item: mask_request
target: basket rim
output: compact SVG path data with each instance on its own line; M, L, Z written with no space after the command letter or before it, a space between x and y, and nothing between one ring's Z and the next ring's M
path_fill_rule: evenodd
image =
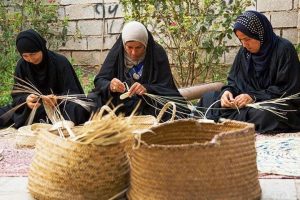
M73 146L74 145L83 145L97 148L100 147L104 147L118 145L124 143L129 140L129 138L125 140L121 141L123 142L116 143L105 145L96 145L92 143L87 144L79 141L74 141L67 138L64 139L57 135L49 131L45 130L40 130L43 131L43 134L39 134L38 138L41 137L45 137L52 138L53 141L58 140L59 140L58 144L64 145L67 141L67 143L71 142Z
M255 131L255 125L251 123L243 122L235 120L223 120L222 122L218 123L213 122L216 124L221 124L221 125L225 124L234 123L241 124L245 126L237 130L227 131L222 131L218 133L215 134L213 138L209 141L202 142L198 142L187 144L174 144L170 145L158 144L148 144L144 141L138 137L135 137L136 142L140 144L138 148L146 148L150 149L152 148L163 149L167 149L188 148L195 147L200 148L198 147L205 148L218 146L221 144L220 140L226 136L229 135L241 135L248 131L252 129L253 131L253 138L255 138L254 129ZM152 134L155 133L155 129L173 124L179 123L186 122L200 123L201 121L202 120L190 119L181 119L171 122L167 122L154 126L149 129L142 130L139 134L140 135L148 133ZM212 122L205 122L205 121L201 123L212 123Z

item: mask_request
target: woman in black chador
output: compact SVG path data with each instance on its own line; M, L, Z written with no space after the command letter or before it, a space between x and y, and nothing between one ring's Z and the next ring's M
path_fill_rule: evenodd
M226 109L213 109L208 112L208 118L225 118L254 123L258 132L290 132L300 130L300 115L299 111L300 105L296 100L287 101L288 106L281 107L282 109L291 110L297 110L285 112L287 119L279 117L268 111L245 107L247 104L269 100L282 97L286 97L300 92L300 66L297 53L293 45L287 40L276 35L273 31L271 24L265 16L255 11L247 11L239 16L234 26L234 32L242 44L233 64L228 76L228 83L222 88L221 93L209 93L205 95L198 104L199 107L208 107L217 100L221 102L213 107ZM278 105L271 105L277 107ZM238 107L239 111L235 108Z
M18 62L15 71L15 83L26 85L22 80L34 85L44 96L45 102L50 106L55 106L59 103L55 95L84 94L83 90L72 66L66 57L46 49L46 40L35 31L31 29L19 33L16 40L16 47L22 58ZM25 125L34 106L38 106L33 122L39 122L47 119L43 104L39 101L37 102L38 98L35 94L21 93L12 93L13 103L0 109L0 127L5 127L13 123L16 128ZM73 121L76 124L82 123L86 121L88 117L88 112L84 108L77 104L69 102L61 104L60 109L65 119ZM11 115L9 117L7 111L25 102L27 103L18 109Z
M124 104L124 106L119 110L127 115L131 113L136 104L139 99L146 99L149 103L153 103L147 96L142 94L148 93L163 96L172 96L182 98L177 89L174 83L169 64L168 58L164 49L159 44L155 42L150 32L146 29L144 25L135 21L133 21L126 24L125 25L120 36L110 51L94 81L95 87L94 92L98 94L98 97L101 97L101 101L98 106L99 107L107 102L112 96L114 105ZM139 110L139 113L145 115L157 115L156 109L147 104L146 101L142 101L142 104ZM128 98L121 100L119 96L126 92L127 92L126 83L130 89L129 94L130 98Z

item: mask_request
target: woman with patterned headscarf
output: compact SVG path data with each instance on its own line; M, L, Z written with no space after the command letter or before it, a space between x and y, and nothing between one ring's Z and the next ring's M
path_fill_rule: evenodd
M222 89L221 94L214 93L206 94L197 106L202 107L207 107L212 104L215 100L220 100L220 104L214 107L226 109L214 109L208 112L208 117L216 119L221 117L254 123L257 131L262 132L296 131L300 130L300 123L299 102L295 101L287 101L288 106L277 107L287 110L297 110L285 112L285 118L280 117L268 111L246 107L247 104L269 100L292 95L300 92L300 65L297 53L293 45L287 40L276 35L273 31L272 25L264 15L255 11L247 11L238 17L234 26L234 32L240 41L242 45L235 59L228 76L228 83ZM279 106L272 104L272 106Z
M81 94L85 94L72 66L66 57L51 51L46 48L46 40L35 31L31 29L19 33L16 40L16 47L22 58L18 62L15 71L15 84L20 84L31 88L33 87L39 90L44 95L45 103L53 107L59 104L56 99L56 95ZM33 108L38 106L33 122L39 122L42 120L46 121L47 119L45 110L43 106L38 100L39 98L35 94L21 93L12 93L13 103L1 109L0 118L0 127L3 127L13 123L16 128L25 125ZM68 102L60 106L62 114L66 120L70 120L77 124L85 122L88 118L88 112L78 105L71 102ZM10 116L8 111L25 102L27 103L18 109ZM31 83L34 86L30 86Z
M140 99L147 100L142 102L139 112L145 115L156 115L156 109L146 103L152 101L143 94L147 93L165 96L174 96L181 97L174 83L173 77L170 70L169 61L165 51L162 46L155 42L151 34L144 25L136 21L132 21L124 25L121 35L112 48L106 58L99 72L94 81L95 86L94 93L98 93L98 98L102 98L99 107L107 102L112 96L114 105L124 104L120 111L127 115L131 113L137 102ZM127 90L126 85L128 85L130 98L128 98L121 100L119 96L128 91Z

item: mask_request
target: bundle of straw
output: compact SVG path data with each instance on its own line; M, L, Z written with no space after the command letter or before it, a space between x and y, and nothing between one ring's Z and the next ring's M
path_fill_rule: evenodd
M98 113L95 114L91 120L84 125L76 129L76 137L70 138L72 141L76 141L85 144L89 144L100 145L104 146L123 142L127 140L132 136L131 131L132 133L132 127L128 124L123 116L116 116L114 112L107 106L103 106ZM103 115L105 110L110 113L104 116Z
M39 91L31 82L23 80L18 77L14 78L20 82L15 83L13 89L12 93L15 94L19 93L24 94L33 94L37 96L38 97L37 102L41 101L42 102L48 117L53 124L59 121L65 120L64 119L59 109L59 106L64 104L69 101L77 104L81 106L87 110L92 106L94 106L94 103L90 102L88 98L87 98L85 94L59 95L55 95L56 100L60 102L56 105L47 105L45 102L46 96ZM37 108L38 107L34 107L27 121L27 125L32 124ZM26 104L26 102L23 103L9 110L7 114L8 115L14 112L20 107Z

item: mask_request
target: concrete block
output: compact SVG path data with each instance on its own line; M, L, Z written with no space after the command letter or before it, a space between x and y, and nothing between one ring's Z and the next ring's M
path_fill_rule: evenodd
M300 29L300 12L298 12L297 25L298 29ZM300 1L300 0L299 0L299 1Z
M271 15L271 21L272 25L274 28L285 27L297 27L297 25L298 11L288 11L284 12L272 12Z
M89 66L99 65L100 61L100 52L96 51L73 51L72 53L72 57L74 60L74 64L78 65L82 65Z
M65 8L66 16L67 16L69 20L82 19L93 19L95 18L95 14L93 5L91 4L87 4L85 5L73 5L65 6Z
M92 4L101 3L104 1L100 0L59 0L61 1L60 4L63 5L67 5L82 4ZM104 0L105 3L117 3L120 1L118 0Z
M226 41L226 46L236 46L234 47L238 46L242 45L241 44L240 40L239 40L235 34L236 33L233 33L231 34L232 38L230 39L226 37L225 39L224 37L224 41Z
M114 34L118 33L117 34L122 32L122 30L124 23L125 23L123 18L119 19L109 19L104 22L106 22L105 25L106 34Z
M282 37L281 29L273 29L274 33L277 35Z
M270 11L277 11L292 10L293 8L293 0L258 0L257 3L257 9L259 12Z
M241 47L230 47L229 50L229 52L225 52L225 62L224 64L228 65L232 65L237 54L240 48Z
M74 39L73 37L68 37L67 40L66 45L61 47L60 46L60 50L87 50L87 39L85 38L78 38Z
M58 13L59 19L64 19L66 17L65 12L65 8L62 6L60 6L58 10Z
M298 42L298 30L295 28L291 28L293 29L284 29L283 28L282 37L287 39L294 44L297 44Z
M59 51L58 52L58 53L64 55L67 59L68 57L68 59L71 63L72 60L71 55L71 51L61 50Z
M78 30L77 29L77 21L69 21L68 24L67 31L67 35L75 35L76 34Z
M74 65L95 66L101 66L103 63L108 53L108 51L73 51L72 53L72 57L74 60ZM96 71L98 71L97 69Z
M78 27L80 34L85 36L86 35L96 35L98 36L103 35L104 30L103 29L103 22L102 20L98 20L94 19L95 20L82 20L78 21Z
M99 4L95 4L94 7L95 17L98 18L121 18L125 15L123 15L122 5L118 3L97 3Z
M116 41L119 36L120 35L109 35L104 37L88 37L88 50L107 50L111 49L113 45L114 45Z
M298 9L299 4L299 0L294 0L294 4L293 9Z

